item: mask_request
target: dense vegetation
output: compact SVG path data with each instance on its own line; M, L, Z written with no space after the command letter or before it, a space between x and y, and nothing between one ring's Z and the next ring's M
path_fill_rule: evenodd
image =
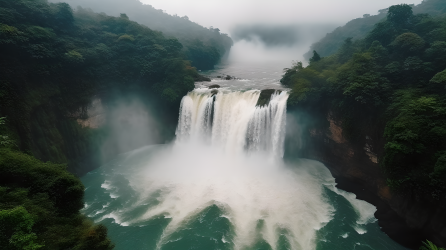
M293 88L289 101L290 106L316 110L321 114L329 113L342 120L343 132L350 142L362 148L367 143L366 136L370 136L374 139L384 138L383 147L376 149L379 154L379 161L388 178L388 183L393 190L409 193L421 194L432 199L444 199L446 192L445 180L446 176L446 16L431 16L427 14L413 14L411 5L397 5L389 8L386 19L376 24L364 39L354 41L350 38L346 39L336 54L321 58L315 51L308 67L304 67L300 62L287 69L281 81L283 85Z
M161 10L156 9L150 5L144 5L138 0L116 0L112 1L106 0L65 0L74 8L80 6L84 8L90 8L97 12L104 12L109 15L118 16L124 12L129 18L154 30L162 31L166 35L178 38L183 47L182 51L188 60L190 60L193 66L201 70L213 69L214 65L218 63L229 51L233 43L231 38L227 34L221 33L219 29L211 27L207 28L193 22L186 16L170 15ZM50 0L58 3L61 0Z
M313 54L313 50L316 50L321 56L325 57L336 53L338 49L342 46L344 40L351 37L353 40L364 39L369 32L374 28L374 25L386 18L387 9L383 9L376 15L365 14L362 18L353 19L343 26L336 29L333 32L329 33L322 39L311 46L311 50L305 54L305 59L309 59ZM420 4L413 7L413 11L415 14L426 13L433 16L442 14L446 12L446 2L443 0L425 0Z
M95 225L88 219L78 212L83 206L83 199L84 187L78 178L67 172L64 165L41 162L33 157L7 148L3 147L0 150L0 249L10 250L55 249L76 249L80 250L95 249L101 249L105 250L112 249L113 245L107 237L107 229L102 225Z
M102 225L95 225L78 211L83 207L84 187L78 178L68 172L63 164L44 163L31 156L18 151L16 143L5 134L4 128L6 120L3 116L0 120L0 249L9 250L62 249L76 249L80 250L95 249L109 250L115 247L107 237L107 229Z
M135 92L154 103L159 113L168 114L176 120L178 106L182 97L194 87L194 80L199 76L196 70L183 58L182 45L177 39L164 37L161 32L155 31L131 21L124 15L113 17L81 9L74 13L67 3L52 4L44 0L0 0L0 111L0 115L7 117L10 137L15 140L20 149L44 161L51 161L57 163L68 163L68 167L71 172L79 174L87 171L79 167L95 164L95 159L86 159L85 155L97 155L98 145L96 138L103 138L107 131L82 128L75 120L85 117L86 108L93 95L101 95L105 101L112 93Z
M107 229L101 225L95 225L78 212L83 206L83 184L72 173L79 175L99 165L99 152L102 143L109 133L107 126L95 129L82 127L77 120L86 118L87 108L93 97L98 96L105 102L112 103L115 96L132 95L141 97L157 111L158 118L166 128L176 119L180 100L187 92L194 88L194 80L200 78L195 68L186 60L182 44L175 38L166 38L160 31L155 31L130 20L125 14L113 17L79 8L75 13L67 3L50 3L46 0L0 0L0 180L0 249L112 249L113 245L107 237Z

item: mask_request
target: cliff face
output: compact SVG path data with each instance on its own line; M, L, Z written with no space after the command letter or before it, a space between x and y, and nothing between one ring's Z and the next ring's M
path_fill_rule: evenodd
M399 243L412 249L418 249L422 241L429 239L439 246L446 246L446 215L445 204L433 203L413 194L397 194L392 192L386 183L386 178L378 162L384 143L383 138L379 138L379 133L373 134L376 136L364 135L364 144L360 146L353 144L343 136L340 119L335 118L330 114L326 115L327 125L325 129L314 126L309 126L302 129L299 156L320 161L326 165L336 179L339 188L356 194L358 198L369 202L377 207L376 217L382 230L393 239Z

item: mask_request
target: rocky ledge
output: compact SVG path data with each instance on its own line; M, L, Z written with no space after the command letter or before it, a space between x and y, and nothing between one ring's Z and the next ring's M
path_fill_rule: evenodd
M336 180L339 188L356 194L357 198L373 204L377 209L375 215L382 230L391 238L400 244L411 249L419 249L421 242L427 239L442 247L446 246L446 203L435 203L415 194L397 194L391 191L386 182L386 178L378 163L378 152L382 152L384 141L377 134L375 139L370 136L365 136L365 144L361 147L352 145L343 135L340 120L327 114L327 129L308 127L304 129L300 149L288 149L290 155L298 153L300 157L318 160L326 165Z
M272 89L263 89L265 90L261 90L259 98L257 103L256 106L261 106L268 105L272 95L273 94L277 92L282 92L282 90Z
M205 81L210 82L211 80L211 79L205 76L198 74L197 74L194 79L195 82L203 82Z

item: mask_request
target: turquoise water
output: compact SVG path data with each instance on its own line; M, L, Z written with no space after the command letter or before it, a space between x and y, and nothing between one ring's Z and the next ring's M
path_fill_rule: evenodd
M298 160L291 164L277 167L278 163L271 162L263 166L260 160L251 167L246 160L236 168L230 162L218 163L224 160L205 148L188 152L182 155L168 146L149 146L120 156L115 160L89 173L81 179L86 188L84 213L96 222L106 225L109 230L109 236L116 245L116 250L133 249L204 249L270 249L335 250L358 249L393 250L404 249L382 232L373 216L374 206L355 199L353 195L336 188L334 180L327 169L319 162L307 160ZM191 160L201 157L205 168L200 167L200 161ZM288 194L286 189L292 189Z

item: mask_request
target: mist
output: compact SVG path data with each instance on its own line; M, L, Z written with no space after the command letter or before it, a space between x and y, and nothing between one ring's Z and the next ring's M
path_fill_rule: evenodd
M291 46L299 42L302 38L299 33L298 27L292 26L291 25L277 26L258 25L246 26L242 25L234 28L231 32L232 37L235 41L244 40L249 41L258 40L262 42L267 46Z
M108 138L104 143L102 148L103 154L107 155L113 152L127 152L140 147L151 144L159 144L162 140L161 124L158 121L151 113L148 107L142 103L138 98L128 99L129 100L118 99L111 105L107 107L107 124L109 128Z
M165 0L140 0L144 3L163 10L169 13L174 13L180 16L186 15L195 22L206 27L212 26L217 27L223 32L230 34L235 43L228 58L230 63L277 63L290 65L292 60L301 61L306 61L303 55L308 51L311 45L339 26L343 25L352 19L361 17L365 14L377 15L380 9L385 9L392 5L401 3L418 4L422 0L379 0L375 1L361 0L350 0L334 1L328 0L306 1L289 1L285 0L273 1L255 1L251 0L239 1L223 1L219 0L209 1L197 0L193 1Z
M230 34L235 43L231 50L229 58L229 62L243 62L248 63L271 62L283 64L284 67L293 60L304 60L302 55L307 51L311 44L319 40L327 33L337 27L333 24L290 24L286 25L260 24L253 24L251 25L237 25L231 30Z
M241 25L249 25L261 23L285 25L298 23L329 24L343 25L350 20L368 14L374 15L378 13L378 10L387 8L392 5L404 3L409 4L419 4L423 0L378 0L374 1L364 0L340 0L336 1L328 0L317 0L313 1L301 0L291 1L287 0L267 1L243 0L245 1L225 0L214 0L210 1L202 0L193 0L189 1L175 0L140 0L145 4L149 4L158 9L162 9L168 13L175 14L182 16L186 15L195 22L206 27L212 26L217 27L224 32L229 33L234 26Z
M262 107L256 106L260 94L259 90L243 91L218 90L214 100L214 91L206 88L195 90L184 97L181 106L176 142L161 146L146 146L121 155L115 160L103 166L99 172L83 180L89 188L99 184L105 194L91 201L89 196L84 213L98 221L113 219L115 223L125 227L142 227L155 221L165 219L165 227L156 239L157 249L180 243L182 248L188 248L189 239L196 236L189 233L197 224L206 230L198 238L212 237L212 249L219 249L231 245L235 249L244 249L264 242L274 249L278 241L292 249L314 249L318 246L317 232L334 218L335 208L326 197L327 190L346 199L356 217L351 223L351 229L364 234L366 225L374 222L375 207L366 202L355 199L355 195L337 189L334 179L324 164L309 160L299 160L287 165L281 160L285 130L286 101L289 95L285 92L273 94L270 103ZM133 121L147 121L147 113L139 108L137 103L116 105L115 113L118 123L123 119ZM118 128L136 134L145 133L127 126ZM118 138L138 141L136 137L118 134ZM155 124L145 123L149 131L157 128ZM299 122L293 122L290 126L298 126Z
M196 0L192 1L166 0L67 0L74 8L81 6L89 8L95 11L117 16L121 13L126 13L133 20L140 22L156 30L161 30L165 33L179 38L183 43L191 39L188 33L205 34L195 31L198 26L188 26L178 29L179 21L169 22L161 13L167 13L180 20L186 20L204 27L217 28L220 32L229 34L235 43L230 52L229 62L236 63L283 62L289 65L292 60L305 61L303 56L309 49L311 44L315 43L328 33L352 19L361 17L365 14L376 15L380 9L385 9L392 5L401 3L418 4L422 0L379 0L375 1L355 0L330 1L326 0L311 1L255 1L249 0L241 1L223 1L219 0L209 1ZM149 5L146 14L141 12L142 4ZM228 47L229 43L225 42L224 46ZM50 0L56 2L60 0ZM210 35L200 35L205 37Z

